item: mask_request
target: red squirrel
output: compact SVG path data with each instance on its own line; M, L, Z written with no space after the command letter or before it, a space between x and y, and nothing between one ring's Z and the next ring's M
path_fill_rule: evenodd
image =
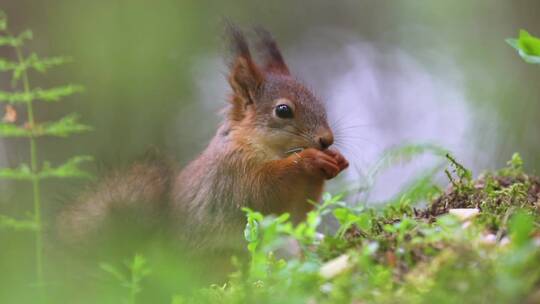
M259 40L258 49L262 56L261 65L255 62L244 34L237 27L229 26L228 34L232 51L228 79L232 91L224 120L206 149L183 169L179 170L168 161L137 163L125 172L112 175L64 212L60 219L60 230L67 232L67 238L73 240L84 238L92 233L99 234L100 226L111 219L109 213L115 213L116 217L121 217L124 210L136 210L136 220L155 225L167 225L171 232L191 248L212 249L233 246L230 241L242 236L242 230L245 225L245 216L241 209L247 207L268 214L290 213L294 222L300 222L313 207L307 200L316 201L320 199L325 181L333 178L348 167L348 163L341 153L329 147L333 144L333 134L329 124L324 104L308 89L292 76L275 41L269 33L262 29L255 30Z

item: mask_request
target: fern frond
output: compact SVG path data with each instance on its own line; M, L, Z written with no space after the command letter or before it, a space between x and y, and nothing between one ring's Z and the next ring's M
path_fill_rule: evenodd
M81 86L77 85L66 85L48 89L44 89L38 88L28 92L12 92L0 91L0 102L15 103L28 103L35 100L40 100L48 102L55 102L60 100L64 97L83 91L85 89Z
M28 137L32 135L32 133L30 129L15 125L16 124L8 123L0 123L0 137Z
M0 36L0 46L5 46L5 45L14 47L18 47L22 45L23 45L25 40L30 40L33 38L33 34L31 30L27 30L14 37L8 35L4 36Z
M389 149L384 152L382 157L377 161L375 165L370 171L370 176L373 177L382 171L397 164L402 163L406 163L412 160L413 158L427 153L433 155L443 158L449 153L448 150L436 145L430 144L404 144Z
M35 176L31 169L29 165L23 163L18 166L19 167L13 168L1 168L0 171L0 179L24 180L32 180Z
M53 102L58 101L64 97L69 96L76 93L82 92L85 88L79 85L74 85L70 84L70 85L61 86L53 88L47 89L42 89L38 88L32 91L33 96L38 100L49 102Z
M47 136L66 137L73 134L76 134L92 130L92 127L76 122L80 116L75 113L66 116L59 120L54 122L49 122L41 124L37 124L32 128L20 126L10 123L0 123L0 137L26 137L35 136L33 137Z
M5 71L15 70L19 64L19 63L7 60L0 58L0 71L4 72Z
M34 220L20 220L9 217L4 215L0 215L0 229L8 229L16 231L35 231L39 230L39 228Z
M27 58L27 64L31 67L35 69L36 71L44 73L49 69L53 67L61 65L72 61L72 59L68 57L59 56L55 57L51 57L39 58L37 54L33 53Z
M43 168L37 175L41 178L70 178L74 177L85 178L90 178L93 176L79 168L79 165L85 162L88 162L94 159L90 156L75 156L63 164L57 167L53 167L47 162L44 163Z
M90 126L78 123L79 115L75 113L68 115L55 122L51 122L39 125L35 133L36 136L42 136L44 135L62 137L66 137L70 135L84 132L92 130Z
M0 179L25 180L32 180L37 177L38 179L53 178L69 178L73 177L90 178L93 176L79 168L79 165L85 162L88 162L94 159L90 156L75 156L63 164L57 167L52 167L49 162L44 162L43 167L38 173L33 173L29 165L26 164L22 164L15 168L0 168Z
M61 65L65 63L70 61L70 59L65 57L57 57L43 58L39 58L37 54L33 53L25 59L19 63L7 61L4 65L4 70L13 70L13 80L14 82L18 81L21 77L24 71L29 69L33 69L39 72L44 73L49 69L55 66ZM0 61L0 70L2 70L2 65Z
M7 28L7 18L5 13L0 10L0 46L11 46L16 55L16 62L8 59L0 59L0 72L10 72L14 88L20 80L20 91L0 91L0 102L13 103L25 103L27 120L22 126L13 124L16 120L17 113L11 106L7 106L4 123L0 123L0 136L9 137L27 137L30 145L30 164L22 164L15 168L0 168L0 179L26 180L31 181L34 211L32 222L19 221L8 217L0 216L0 227L10 227L14 229L21 229L35 226L35 262L37 286L44 286L43 273L43 261L42 210L42 205L40 191L40 180L47 178L88 177L91 175L78 168L81 163L92 160L90 156L81 156L73 157L63 164L56 167L51 166L49 162L44 162L40 169L36 137L43 136L53 136L66 137L71 134L87 131L90 127L77 122L78 116L75 114L69 115L57 121L42 123L36 123L34 112L33 102L38 100L48 102L55 102L65 97L82 91L84 87L72 84L46 89L34 88L30 85L29 74L30 70L42 73L69 60L63 57L40 58L37 54L33 53L26 57L22 47L25 41L33 38L32 32L28 30L16 36L11 35Z
M34 98L34 94L30 92L17 92L19 91L12 92L0 91L0 102L6 102L11 104L16 103L27 103L33 100Z

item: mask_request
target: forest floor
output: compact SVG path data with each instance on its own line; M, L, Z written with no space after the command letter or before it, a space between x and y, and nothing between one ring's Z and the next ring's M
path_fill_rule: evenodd
M292 226L286 217L264 217L256 212L248 211L249 223L245 233L252 259L249 269L234 273L227 284L201 290L192 298L176 297L177 303L437 303L540 303L540 178L524 173L522 159L516 154L503 169L493 172L485 172L473 180L472 173L447 154L450 168L445 171L450 183L446 190L437 190L426 178L405 190L398 199L382 208L370 208L363 205L349 206L341 201L341 197L326 195L324 203L309 215L306 222L297 226ZM274 254L285 238L294 238L298 243L300 249L295 258L281 259ZM337 231L323 236L315 231L321 218L333 217L340 223ZM429 204L424 208L415 207L420 198L428 198Z

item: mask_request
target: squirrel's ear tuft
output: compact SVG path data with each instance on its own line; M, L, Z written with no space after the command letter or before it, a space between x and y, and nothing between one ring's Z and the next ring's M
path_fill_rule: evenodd
M233 57L230 61L229 65L230 67L229 82L235 94L242 99L243 99L246 104L253 103L256 92L264 80L263 74L252 59L248 44L243 34L237 27L230 23L227 23L227 31L229 42Z
M291 75L288 68L278 47L276 42L270 33L265 29L261 27L258 27L254 29L259 38L258 49L261 53L263 57L264 63L264 69L269 72L277 73L287 75Z

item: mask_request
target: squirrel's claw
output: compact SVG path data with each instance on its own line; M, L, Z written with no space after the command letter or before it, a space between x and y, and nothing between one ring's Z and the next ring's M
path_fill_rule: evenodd
M298 160L295 160L295 163L300 163L309 174L320 174L326 179L331 179L338 175L342 170L348 166L348 163L344 157L338 152L334 152L322 151L310 148L304 150L297 154Z
M339 172L340 172L348 168L349 164L348 160L338 151L334 149L330 149L323 151L327 154L333 157L336 161L339 168Z

